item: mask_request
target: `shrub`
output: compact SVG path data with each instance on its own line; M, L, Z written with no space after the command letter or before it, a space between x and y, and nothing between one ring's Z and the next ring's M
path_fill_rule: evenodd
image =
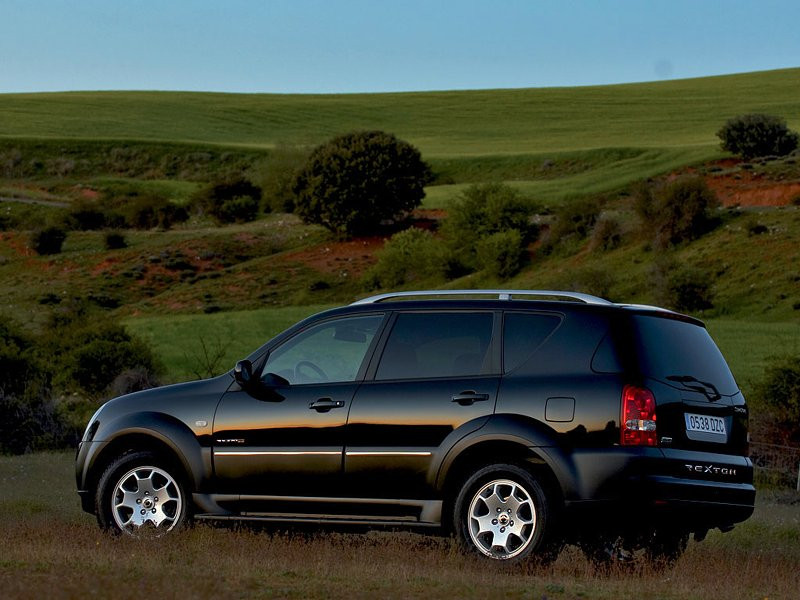
M490 235L480 240L477 245L477 256L479 264L489 273L502 279L507 279L518 273L522 266L525 254L525 248L522 235L517 229L508 229Z
M194 200L209 215L219 224L252 221L257 217L262 190L245 178L240 176L226 178L208 185L196 194Z
M597 266L587 266L571 274L571 280L567 287L573 290L609 299L611 290L616 282L613 272L608 269Z
M31 235L30 241L30 245L39 255L49 255L61 253L63 244L66 238L66 231L61 227L52 225L41 229L34 230Z
M185 207L173 203L166 198L156 195L145 195L132 198L122 209L125 214L125 220L129 227L137 229L152 229L157 227L165 230L171 228L174 224L187 221L189 214Z
M591 231L590 248L594 250L608 251L619 247L622 241L622 229L620 223L613 217L606 215L600 215Z
M755 396L761 400L767 407L778 430L776 434L780 436L778 441L789 441L796 442L800 441L800 356L783 356L771 358L764 371L763 378L755 385Z
M89 327L78 334L79 344L74 346L66 358L64 366L64 374L82 391L90 397L99 397L107 391L120 374L130 369L144 368L150 373L160 372L160 365L150 349L142 342L126 333L123 327L115 325L96 327Z
M316 148L295 178L292 188L295 195L295 211L304 221L321 225L341 236L371 234L381 222L398 219L417 207L424 196L424 186L430 178L430 167L422 160L418 149L392 135L381 131L366 131L340 136Z
M432 277L441 274L443 267L443 250L440 243L436 240L430 232L416 228L410 228L393 235L377 253L378 261L366 274L367 286L373 288L389 288Z
M722 149L739 155L748 160L756 157L769 156L783 156L789 154L798 147L799 138L797 133L789 130L785 120L776 116L755 113L742 115L729 119L716 134L721 140Z
M31 338L24 333L11 321L4 317L0 317L0 389L11 396L19 396L23 394L35 368L32 358L33 342Z
M85 231L101 229L107 226L108 217L104 208L100 203L94 200L79 200L72 204L66 219L66 224L72 229Z
M295 179L307 160L310 152L301 148L289 146L279 146L271 151L259 169L261 174L259 179L261 186L265 212L269 211L290 213L295 211L295 197L292 187Z
M671 259L661 259L654 263L650 271L650 284L655 293L658 304L683 312L694 312L713 308L713 301L714 295L711 274L699 268L688 266L681 266Z
M585 199L568 202L556 211L555 220L550 230L549 237L549 244L554 245L568 239L584 239L591 232L597 221L600 213L600 204L594 199Z
M651 236L656 247L664 248L686 241L697 239L712 229L717 223L712 212L720 205L717 197L701 177L682 177L666 183L643 185L636 190L635 207L643 222L645 231Z
M104 238L104 242L106 249L111 250L117 249L121 249L127 247L127 243L124 234L118 231L110 231L105 234Z
M58 413L56 405L48 389L41 389L34 395L29 394L24 397L9 394L0 387L0 413L3 417L0 421L0 453L20 454L33 451L63 447L66 443L67 430Z
M442 232L454 259L468 271L483 266L478 257L478 246L483 239L498 233L514 231L521 239L517 245L523 247L536 238L539 230L529 222L535 208L528 202L522 199L514 189L504 184L491 183L480 185L472 185L463 192L449 210L449 214L442 227ZM488 247L483 252L489 252Z

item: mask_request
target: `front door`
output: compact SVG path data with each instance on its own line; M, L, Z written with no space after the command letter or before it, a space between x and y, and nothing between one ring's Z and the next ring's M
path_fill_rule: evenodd
M350 404L363 372L368 353L383 319L382 313L333 319L309 326L271 350L261 373L262 381L271 383L255 395L241 389L226 393L219 405L214 422L214 464L220 492L247 495L301 495L322 496L335 495L341 479L345 425ZM276 384L280 377L288 383Z
M390 498L425 498L429 491L431 469L456 440L481 426L493 412L499 383L499 352L493 336L497 316L492 312L402 312L397 314L379 360L356 392L348 421L345 454L345 469L347 484L355 495Z

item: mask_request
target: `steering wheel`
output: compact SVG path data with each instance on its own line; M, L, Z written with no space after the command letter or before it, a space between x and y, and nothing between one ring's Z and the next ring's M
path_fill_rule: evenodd
M328 377L324 371L320 367L308 360L304 360L297 363L295 370L295 377L298 381L302 381L307 378L302 377L301 372L302 368L306 367L314 372L319 378L319 382L324 382L328 380ZM311 382L315 381L312 377Z

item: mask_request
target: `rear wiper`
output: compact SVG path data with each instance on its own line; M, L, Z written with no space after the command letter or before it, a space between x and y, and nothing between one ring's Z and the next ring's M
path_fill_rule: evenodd
M681 383L688 389L701 392L705 394L709 401L715 401L720 399L721 395L716 387L711 383L702 381L690 375L670 375L665 378L669 380ZM700 385L689 385L689 383L694 383Z

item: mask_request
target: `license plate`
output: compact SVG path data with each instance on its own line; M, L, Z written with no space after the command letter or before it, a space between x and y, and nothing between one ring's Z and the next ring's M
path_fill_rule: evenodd
M726 431L725 422L723 418L705 415L685 413L686 430L691 431L714 434L726 436Z

